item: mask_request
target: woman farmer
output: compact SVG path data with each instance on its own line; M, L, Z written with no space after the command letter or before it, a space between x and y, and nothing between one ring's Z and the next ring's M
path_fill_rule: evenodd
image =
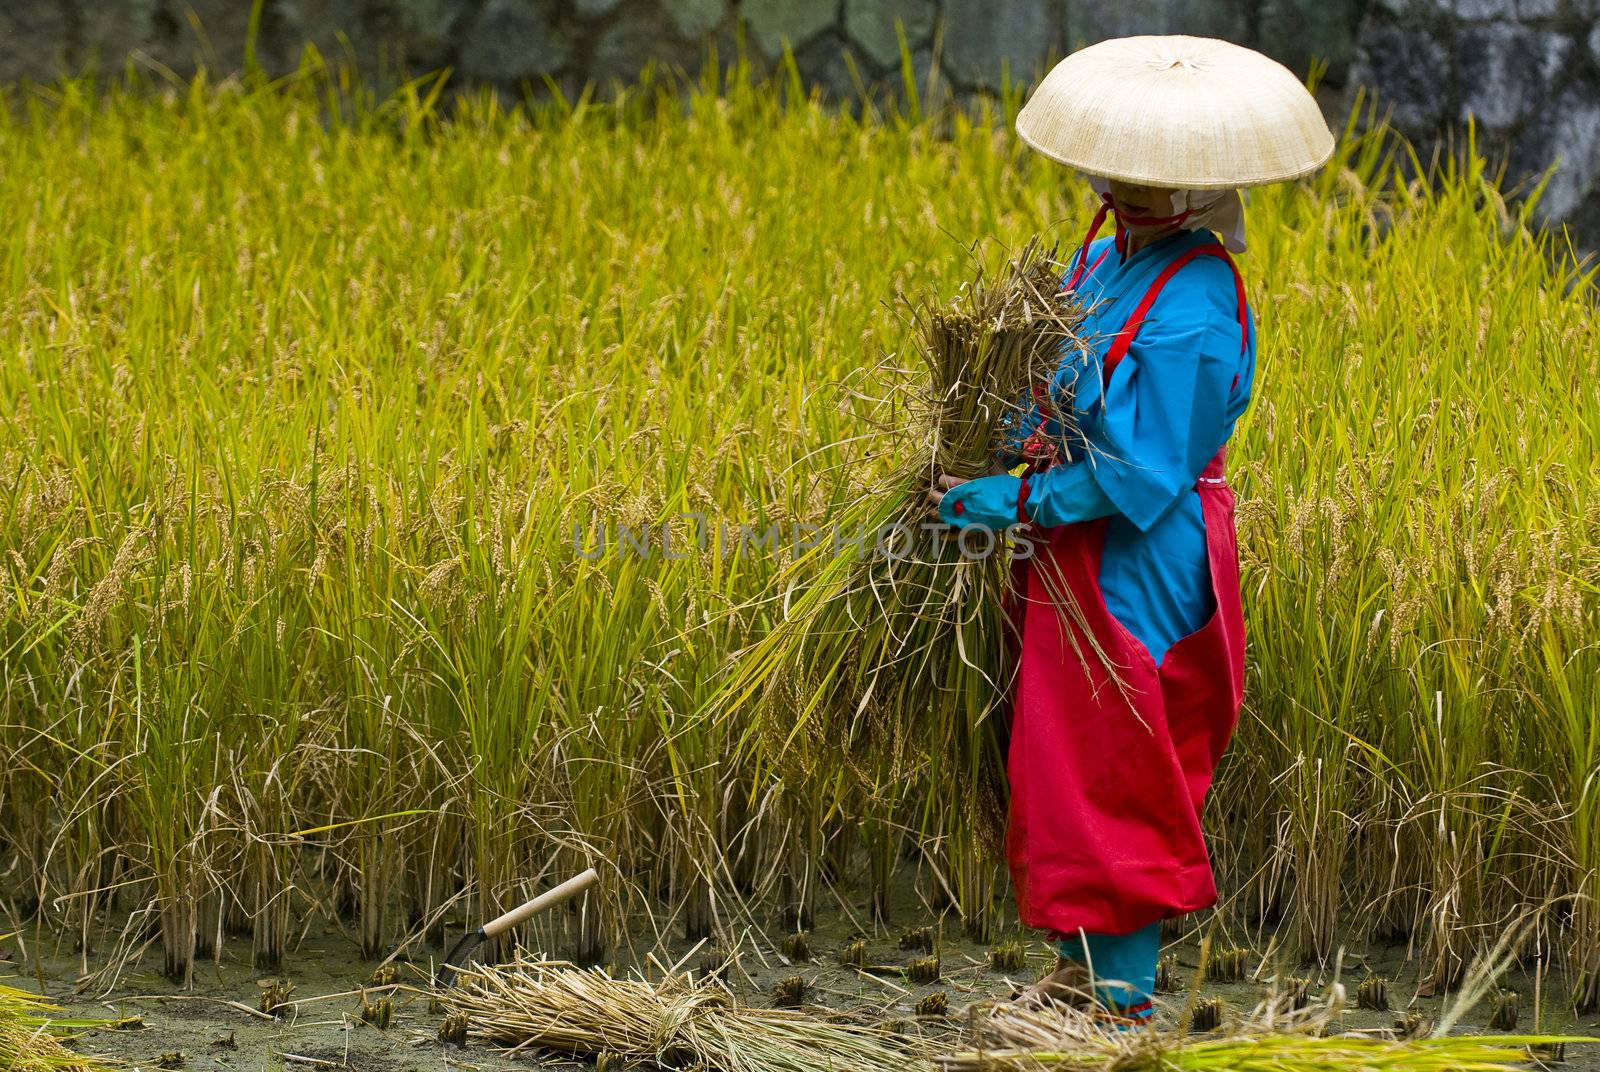
M1113 39L1082 50L1060 63L1039 86L1016 120L1020 138L1043 155L1086 174L1102 203L1064 281L1086 310L1083 348L1068 348L1049 388L1055 407L1070 407L1071 422L1056 421L1037 408L1018 428L1016 471L965 481L942 475L931 492L943 520L955 526L1034 526L1035 556L1019 566L1019 652L1008 760L1011 800L1006 849L1022 921L1050 932L1058 947L1058 968L1033 992L1055 996L1089 987L1105 1012L1127 1023L1150 1016L1161 920L1212 905L1217 895L1200 825L1202 801L1237 718L1242 692L1244 640L1231 490L1224 477L1224 447L1251 396L1256 338L1233 254L1245 249L1239 188L1291 179L1317 169L1331 153L1333 140L1314 100L1289 70L1254 51L1216 40L1177 36ZM1057 604L1066 596L1080 609L1070 617ZM1115 235L1094 240L1109 215Z

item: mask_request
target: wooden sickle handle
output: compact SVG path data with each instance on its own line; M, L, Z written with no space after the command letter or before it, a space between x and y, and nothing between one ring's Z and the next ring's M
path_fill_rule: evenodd
M592 867L539 895L483 925L481 930L485 938L493 937L541 912L571 899L599 882L599 875Z

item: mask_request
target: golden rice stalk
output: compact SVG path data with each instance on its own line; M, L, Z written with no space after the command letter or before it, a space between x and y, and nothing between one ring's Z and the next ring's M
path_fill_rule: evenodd
M55 1019L50 1014L57 1010L34 995L0 985L0 1068L12 1072L91 1072L111 1067L98 1059L81 1055L68 1048L58 1036L64 1032L98 1025L85 1021Z
M972 1013L966 1051L935 1058L943 1072L1031 1072L1061 1069L1102 1070L1109 1072L1509 1072L1526 1066L1529 1047L1547 1047L1578 1039L1531 1036L1433 1036L1425 1038L1398 1038L1372 1033L1333 1034L1341 1001L1333 1000L1323 1007L1287 1017L1265 1004L1220 1037L1202 1039L1154 1028L1118 1031L1085 1012L1064 1006L1035 1011L1007 1004Z
M616 978L599 969L579 969L565 962L540 960L520 955L511 964L495 967L475 965L441 996L451 1015L467 1017L469 1038L514 1052L547 1051L586 1057L612 1053L625 1062L653 1063L665 1067L702 1067L713 1072L810 1072L821 1067L837 1072L905 1072L932 1067L916 1039L888 1041L875 1026L823 1019L799 1011L742 1006L727 989L674 974L656 984L637 978Z
M902 458L885 485L874 487L826 522L846 542L826 541L795 558L777 579L784 617L762 638L737 656L713 705L726 713L754 706L763 735L802 773L833 779L843 772L874 800L922 769L972 805L959 824L983 827L994 850L1005 811L1004 761L993 715L1006 694L1011 674L1001 613L1011 578L1009 557L987 540L962 540L930 533L923 526L936 520L925 495L940 473L976 479L988 474L1008 429L1034 404L1036 390L1054 375L1064 346L1080 344L1081 309L1059 290L1060 269L1048 251L1032 241L997 274L976 276L951 302L922 301L911 308L924 373L889 393L888 417L872 442ZM1063 442L1075 436L1065 398L1045 392L1046 413Z

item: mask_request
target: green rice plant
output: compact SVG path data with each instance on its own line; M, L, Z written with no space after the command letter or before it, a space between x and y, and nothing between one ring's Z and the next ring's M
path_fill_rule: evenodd
M290 583L290 577L268 573L267 577L251 576L245 583L255 586L259 596L242 608L231 632L241 675L229 683L237 687L243 680L267 687L260 696L230 695L229 706L235 713L226 753L226 767L231 773L232 804L244 844L240 871L232 883L231 897L249 920L254 967L268 972L281 970L289 941L293 907L290 892L299 873L297 855L282 834L304 826L297 812L296 788L302 771L307 732L315 726L293 699L308 687L302 682L315 664L308 658L311 632L310 603L301 586ZM285 570L286 555L261 566ZM244 548L237 541L231 551L241 562ZM229 529L236 533L245 526L236 522Z
M390 939L386 915L398 871L397 840L389 831L389 818L407 794L397 779L407 770L401 755L406 742L403 713L412 706L411 681L401 656L405 635L389 623L389 609L399 598L402 578L369 546L381 509L369 474L351 444L329 441L328 461L343 457L342 464L327 464L314 455L308 508L315 559L324 566L308 578L316 613L312 626L318 639L318 662L327 667L336 689L333 699L332 777L334 816L347 817L335 840L344 862L337 879L344 900L355 916L357 945L363 958L375 959L387 953Z
M850 636L821 636L832 657L759 663L845 574L831 548L792 538L802 525L876 519L933 476L935 443L898 388L925 382L916 296L956 294L1004 250L1075 241L1095 203L1085 187L1014 140L1011 98L958 110L840 112L742 68L686 89L648 83L613 102L504 103L464 91L447 118L422 86L373 102L316 58L283 82L50 88L8 95L0 122L0 278L0 854L38 928L70 927L88 970L141 948L145 921L162 919L167 968L181 977L247 919L262 966L282 962L304 914L347 907L366 950L439 936L446 917L503 908L594 859L612 862L604 893L538 921L528 939L589 957L616 943L628 913L697 934L757 907L806 923L861 872L949 897L974 931L996 925L1007 895L991 844L1003 804L993 743L996 653L986 598L939 628L967 632L966 659L934 660L909 586L889 610L861 604ZM1372 935L1407 938L1440 988L1528 905L1572 1004L1592 1008L1600 992L1600 807L1595 593L1600 437L1585 388L1600 378L1594 277L1473 152L1422 162L1363 109L1317 177L1251 192L1244 272L1260 339L1256 395L1230 446L1250 644L1245 712L1206 815L1227 902L1285 926L1278 947L1317 958ZM905 638L909 666L861 701L869 669L842 657L864 635ZM741 698L785 717L715 719L731 666L758 666Z
M1529 713L1537 722L1540 750L1565 758L1552 764L1552 798L1565 802L1558 825L1562 838L1565 880L1558 879L1555 888L1573 891L1571 963L1574 970L1573 1002L1580 1011L1592 1012L1600 1007L1600 846L1600 787L1593 773L1600 768L1600 716L1584 694L1600 672L1600 656L1591 644L1569 652L1561 629L1551 621L1542 622L1534 645L1544 677L1542 689L1526 689ZM1569 617L1569 628L1577 624Z
M1342 350L1341 367L1303 378L1253 414L1235 456L1262 451L1241 476L1242 546L1256 596L1247 610L1260 654L1318 651L1311 663L1262 664L1250 711L1296 710L1305 714L1269 725L1247 717L1239 747L1272 751L1264 768L1288 769L1282 811L1300 863L1290 887L1305 948L1326 952L1330 926L1344 912L1347 850L1355 836L1389 839L1390 876L1371 896L1428 936L1440 984L1459 971L1467 951L1492 939L1493 928L1474 932L1468 918L1486 922L1513 898L1543 900L1541 876L1516 862L1552 858L1535 847L1550 834L1534 801L1551 799L1534 781L1555 762L1550 737L1535 743L1522 727L1560 725L1560 720L1521 714L1528 695L1559 696L1544 671L1531 676L1517 634L1556 615L1564 637L1577 637L1572 592L1583 572L1582 536L1571 528L1578 499L1533 490L1566 483L1568 467L1589 468L1570 451L1588 432L1565 391L1549 394L1540 443L1510 433L1513 413L1535 403L1514 392L1509 412L1492 401L1523 375L1527 354L1563 352L1563 339L1593 331L1590 279L1560 259L1512 252L1541 241L1516 229L1523 210L1508 211L1481 163L1440 172L1379 201L1352 189L1339 205L1387 220L1381 242L1339 225L1317 229L1369 280L1365 292L1344 291L1324 272L1286 279L1278 243L1308 240L1308 233L1275 231L1263 271L1337 312L1288 342L1286 355ZM1336 384L1368 384L1366 398L1377 397L1377 365L1383 368L1382 410L1357 418L1329 405ZM1422 232L1453 234L1452 264L1483 266L1490 274L1439 273L1438 261L1416 256ZM1537 539L1507 538L1504 507L1513 500L1555 524ZM1272 456L1287 449L1319 463L1291 480L1269 478ZM1378 322L1404 332L1400 361L1377 357ZM1263 558L1254 540L1269 530L1299 550ZM1586 724L1578 719L1561 754L1587 755ZM1262 414L1294 416L1266 437ZM1539 542L1545 566L1532 572L1529 552ZM1318 181L1330 190L1344 179L1335 171ZM1563 821L1583 823L1586 804ZM1404 672L1373 674L1383 664Z
M173 980L187 984L192 978L196 959L218 954L224 876L230 867L227 839L218 835L219 814L210 803L228 776L222 768L221 730L215 722L215 692L221 679L208 672L213 656L204 646L221 642L227 634L202 618L192 633L165 625L147 649L144 638L135 634L125 687L131 716L123 725L133 778L126 804L146 841L143 847L154 882L154 903L159 914L165 973Z

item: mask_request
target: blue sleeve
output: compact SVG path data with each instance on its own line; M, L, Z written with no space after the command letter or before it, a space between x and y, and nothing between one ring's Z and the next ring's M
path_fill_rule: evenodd
M1024 506L1027 517L1036 524L1048 527L1096 519L1118 513L1118 509L1095 480L1087 464L1081 463L1054 466L1029 478L1029 493Z
M1230 270L1224 262L1202 257L1184 268L1164 288L1126 355L1114 371L1105 391L1103 417L1088 428L1092 449L1082 462L1041 472L1031 483L1025 510L1039 523L1051 526L1121 513L1143 532L1159 521L1194 483L1232 429L1229 398L1241 368L1241 342L1235 291Z

